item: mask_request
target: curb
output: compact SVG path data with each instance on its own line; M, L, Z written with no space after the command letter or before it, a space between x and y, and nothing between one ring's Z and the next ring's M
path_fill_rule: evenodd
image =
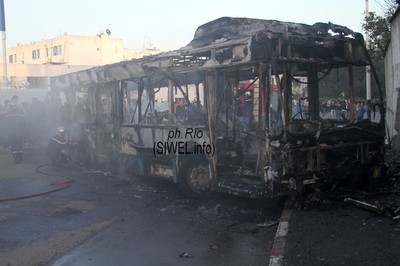
M274 241L272 248L270 257L269 266L279 266L283 265L284 252L286 243L286 239L285 239L289 229L289 222L291 215L292 211L287 207L287 204L285 204L285 208L282 213L281 218L280 217L278 228L275 236Z

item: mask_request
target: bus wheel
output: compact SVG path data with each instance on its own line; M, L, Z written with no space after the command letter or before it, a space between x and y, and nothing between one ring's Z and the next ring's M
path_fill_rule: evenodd
M208 162L205 157L195 156L187 158L183 161L178 174L178 184L180 189L182 193L189 197L201 197L209 195L212 189L212 180L210 176L210 171Z

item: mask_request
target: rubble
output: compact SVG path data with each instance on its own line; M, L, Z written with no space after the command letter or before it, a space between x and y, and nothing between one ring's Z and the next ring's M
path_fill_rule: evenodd
M345 202L351 203L357 206L384 216L393 217L392 213L394 213L394 210L389 209L387 206L383 205L380 204L379 201L374 202L376 203L375 205L365 202L357 200L350 198L345 198L344 201Z
M295 206L304 209L309 209L314 208L320 210L330 209L333 207L339 207L343 204L352 205L379 215L387 217L393 220L400 219L400 152L391 150L385 152L385 159L384 166L386 170L386 176L382 182L369 184L362 186L355 186L351 188L340 186L336 186L332 187L331 191L321 194L312 193L306 196L304 200L300 202L296 202Z

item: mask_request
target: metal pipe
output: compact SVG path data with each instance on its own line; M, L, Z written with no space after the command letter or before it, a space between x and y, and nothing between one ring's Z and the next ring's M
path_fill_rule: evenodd
M6 44L6 35L5 18L4 1L2 0L0 0L0 30L2 33L2 39L3 59L3 75L4 87L7 88L8 88L8 84L7 65Z
M8 83L7 66L7 62L6 45L6 35L5 31L2 31L2 38L3 56L3 76L4 88L8 88Z

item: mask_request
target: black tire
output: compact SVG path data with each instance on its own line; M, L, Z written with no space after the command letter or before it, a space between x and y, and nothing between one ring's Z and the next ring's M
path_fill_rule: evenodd
M210 171L209 164L207 160L204 156L190 156L183 161L179 169L178 174L178 185L181 191L185 196L190 197L194 197L196 198L210 196L212 190L213 184L212 180L210 176Z

